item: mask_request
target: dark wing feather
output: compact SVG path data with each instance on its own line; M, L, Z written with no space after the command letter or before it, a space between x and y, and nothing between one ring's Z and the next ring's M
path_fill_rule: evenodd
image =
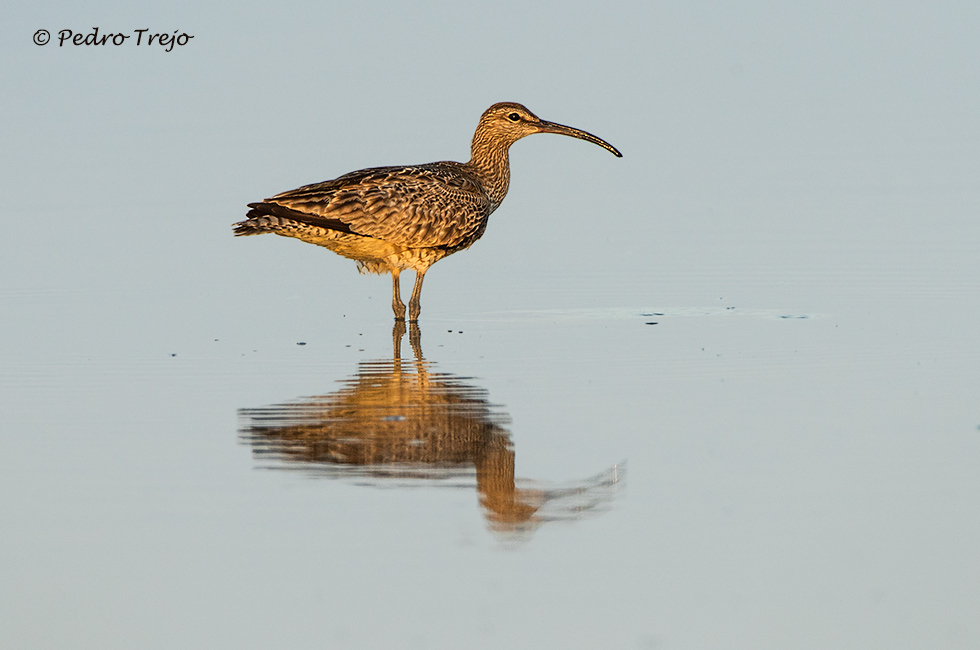
M261 203L248 206L258 215L273 214L309 224L376 238L393 244L410 247L455 247L480 234L490 212L490 201L478 182L463 165L451 161L418 166L371 168L350 173L333 180L309 185L277 195Z
M248 204L250 209L246 215L247 219L252 219L267 216L274 216L347 233L351 232L350 227L346 224L339 220L320 217L311 214L298 211L275 203L261 202Z

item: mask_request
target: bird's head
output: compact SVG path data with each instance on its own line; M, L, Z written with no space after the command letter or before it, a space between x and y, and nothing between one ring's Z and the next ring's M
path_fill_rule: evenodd
M553 133L572 137L588 141L603 147L618 157L622 157L621 153L609 143L587 132L571 127L540 119L532 112L521 104L509 102L496 103L486 110L481 117L477 130L476 138L495 140L507 146L526 136L538 133Z

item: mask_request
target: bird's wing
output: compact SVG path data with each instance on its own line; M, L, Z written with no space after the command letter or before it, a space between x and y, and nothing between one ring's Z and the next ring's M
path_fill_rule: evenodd
M394 244L409 247L450 247L460 244L482 229L490 210L490 201L475 178L458 163L445 162L418 166L373 168L350 173L333 180L306 186L279 194L263 202L266 206L273 205L286 217L310 224L376 238Z

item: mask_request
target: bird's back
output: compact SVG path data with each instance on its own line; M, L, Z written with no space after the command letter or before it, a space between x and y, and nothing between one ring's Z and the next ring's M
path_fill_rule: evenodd
M276 232L273 221L293 222L337 232L376 239L397 247L459 249L470 245L483 234L490 211L490 201L476 176L464 164L446 161L414 166L394 166L365 169L346 174L333 180L304 186L249 205L248 220L239 224L235 234L256 234L257 220L264 219L261 232Z

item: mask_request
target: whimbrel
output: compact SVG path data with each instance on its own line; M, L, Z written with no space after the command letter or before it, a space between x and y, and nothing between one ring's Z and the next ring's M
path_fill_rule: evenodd
M453 253L468 248L483 235L490 215L502 202L508 190L510 175L508 152L510 146L523 137L537 133L556 133L592 142L622 158L622 154L609 143L585 131L540 119L521 104L504 102L493 105L482 114L472 141L469 163L446 161L419 165L370 168L346 174L335 179L301 187L248 206L247 220L234 224L236 236L273 233L320 245L357 262L361 273L391 273L393 280L392 306L396 320L405 320L405 306L400 297L399 277L402 270L414 269L416 277L408 309L409 322L416 322L420 312L420 296L424 275L432 264Z

